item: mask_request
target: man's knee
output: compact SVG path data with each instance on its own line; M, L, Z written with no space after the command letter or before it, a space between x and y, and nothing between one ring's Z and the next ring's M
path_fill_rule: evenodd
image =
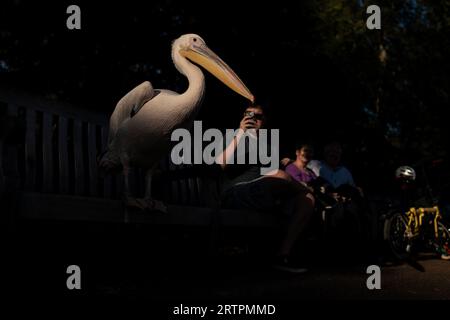
M311 193L307 193L306 196L307 199L310 203L313 208L315 205L315 198L313 194Z
M312 213L315 205L315 200L314 196L310 193L303 192L299 192L296 197L296 200L298 204L299 212L300 214L311 213Z
M285 180L290 181L292 180L291 176L284 171L279 169L268 175L266 176L270 177L279 178Z

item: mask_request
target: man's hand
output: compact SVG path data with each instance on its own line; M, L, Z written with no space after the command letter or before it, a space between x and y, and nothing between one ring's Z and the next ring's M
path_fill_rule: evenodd
M240 130L241 128L244 132L248 129L255 128L256 122L256 121L249 116L244 116L240 123Z
M283 167L285 167L293 161L289 158L283 158L280 162Z
M364 192L362 188L357 186L356 187L357 191L358 189L359 194L363 199L364 197Z

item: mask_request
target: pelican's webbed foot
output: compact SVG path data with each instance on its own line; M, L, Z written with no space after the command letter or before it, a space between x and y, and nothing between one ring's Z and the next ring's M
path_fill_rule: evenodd
M141 211L152 212L158 212L167 213L167 208L165 204L161 201L155 200L151 198L134 198L128 195L124 195L124 202L127 207L136 209Z
M167 206L161 201L150 198L142 198L144 199L139 199L139 201L142 201L146 211L158 211L163 213L167 213Z

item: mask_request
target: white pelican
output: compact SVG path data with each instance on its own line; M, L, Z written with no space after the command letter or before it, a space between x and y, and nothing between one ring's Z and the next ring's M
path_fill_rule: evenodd
M134 206L145 209L165 211L166 207L162 203L151 198L151 177L152 171L162 157L168 152L171 145L170 137L173 130L179 128L190 128L199 109L204 94L205 82L203 72L194 63L198 64L210 72L230 88L253 103L255 98L244 84L228 65L207 47L203 39L195 34L186 34L175 40L172 45L172 58L175 66L180 73L187 77L189 85L186 91L181 94L168 90L154 89L150 82L144 82L132 90L119 101L110 119L108 146L100 161L100 167L108 171L115 168L123 167L125 201L127 205ZM129 170L131 166L141 167L147 170L146 179L146 191L144 201L131 198L128 180Z

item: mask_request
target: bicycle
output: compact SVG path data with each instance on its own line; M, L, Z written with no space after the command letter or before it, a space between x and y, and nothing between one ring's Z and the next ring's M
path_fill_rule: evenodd
M425 188L428 194L428 202L432 205L426 206L417 206L411 205L411 201L406 201L402 207L407 209L398 208L391 211L384 223L384 238L389 244L391 250L395 257L401 260L405 260L411 257L412 254L422 251L430 251L439 254L443 260L450 260L450 229L443 222L441 211L437 203L437 199L433 196L433 192L429 183L425 169L423 168L422 172L424 176ZM396 169L396 178L401 182L403 190L407 190L410 185L416 180L416 175L415 170L411 167L403 166Z

